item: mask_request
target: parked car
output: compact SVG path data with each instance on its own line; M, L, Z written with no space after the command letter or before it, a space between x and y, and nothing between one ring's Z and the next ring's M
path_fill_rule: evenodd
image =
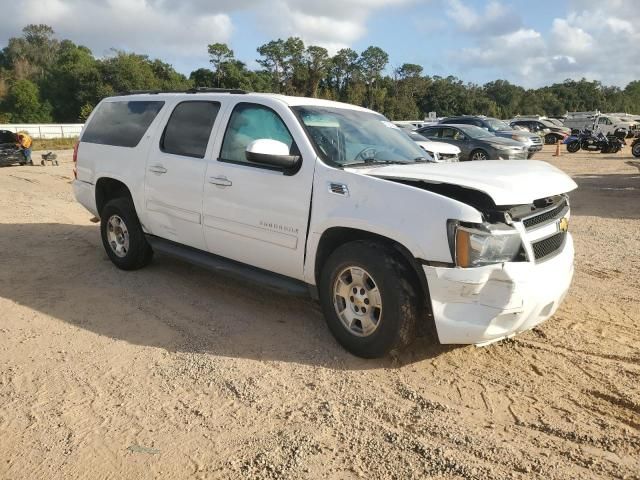
M7 166L20 163L20 164L24 164L24 158L21 151L19 149L16 144L17 140L16 134L7 130L0 130L0 166Z
M626 138L632 126L629 122L612 115L606 114L602 114L597 110L592 112L573 112L568 114L564 122L565 126L571 129L571 133L576 134L586 129L595 132L602 132L605 136L614 135L621 139Z
M529 155L528 149L523 143L494 135L484 129L475 126L462 124L456 125L438 125L421 128L417 132L429 140L449 143L461 149L460 160L518 160L527 159Z
M377 357L409 344L421 325L441 343L487 343L533 328L554 314L568 290L573 274L573 241L568 231L569 205L567 193L577 185L559 169L542 162L490 162L433 164L425 161L424 151L380 114L355 106L317 99L208 89L177 93L132 94L103 99L90 115L74 152L74 197L100 220L100 233L107 256L119 269L132 270L146 266L156 253L170 254L243 280L245 296L251 296L256 282L276 290L318 297L331 332L347 350L362 357Z
M437 163L450 162L458 162L461 151L458 147L447 143L432 141L414 131L406 132L408 136L422 148L428 155L429 160Z
M535 118L517 117L510 122L510 125L522 127L527 129L533 133L537 133L543 136L546 144L555 144L559 141L564 141L565 138L571 134L571 129L565 126L559 125L550 119L542 118Z
M524 144L527 148L529 152L529 158L532 158L535 153L541 151L543 147L542 141L540 136L526 131L517 130L501 120L489 117L481 116L459 116L457 117L449 117L444 119L439 122L441 124L456 124L473 125L482 128L499 137L511 139Z

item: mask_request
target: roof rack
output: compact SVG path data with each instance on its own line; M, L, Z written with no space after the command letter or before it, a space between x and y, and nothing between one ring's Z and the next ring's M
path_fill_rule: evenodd
M118 96L122 96L144 94L153 94L176 93L185 93L189 94L206 93L218 93L241 94L247 94L248 92L244 90L240 89L209 88L207 87L198 87L190 89L182 90L132 90L119 93Z

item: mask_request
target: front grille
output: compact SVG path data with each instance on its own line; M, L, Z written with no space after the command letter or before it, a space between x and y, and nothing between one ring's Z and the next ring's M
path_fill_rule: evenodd
M551 221L562 216L568 207L566 201L562 201L558 206L552 209L538 215L527 218L523 220L523 224L526 229L530 229L541 224L549 223Z
M534 256L537 261L547 258L557 252L564 244L566 237L566 232L560 232L537 242L533 243L532 248L533 248Z
M542 139L540 137L536 136L532 137L532 143L537 144L542 144Z

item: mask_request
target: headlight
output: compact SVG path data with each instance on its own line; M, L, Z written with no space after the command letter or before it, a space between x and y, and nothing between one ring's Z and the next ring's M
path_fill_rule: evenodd
M528 140L528 138L523 136L518 135L514 135L512 138L513 140L521 142L527 142Z
M476 267L498 263L514 261L520 256L522 249L521 237L517 231L507 226L481 224L483 225L463 226L455 221L450 221L448 225L449 240L453 256L457 266L465 268Z
M519 147L510 146L508 145L504 145L494 144L493 147L498 150L503 151L509 151L514 149L518 149Z

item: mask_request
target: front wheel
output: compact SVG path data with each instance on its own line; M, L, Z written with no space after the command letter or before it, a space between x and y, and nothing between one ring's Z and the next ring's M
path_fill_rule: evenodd
M145 237L136 213L131 201L125 198L118 198L108 201L101 213L101 235L104 248L111 261L119 268L123 270L132 270L139 269L147 265L152 260L153 252Z
M470 161L475 161L488 160L488 153L483 150L480 149L473 151L470 156Z
M575 153L579 151L580 149L580 142L578 141L573 141L567 144L567 151L570 153Z
M545 137L545 144L550 145L556 144L558 140L558 138L556 135L552 134L547 134Z
M637 158L640 158L640 141L636 141L632 146L632 155Z
M412 342L416 334L416 328L421 304L415 288L410 280L411 276L409 270L395 251L379 243L362 241L356 241L341 246L330 255L321 272L319 286L320 300L329 329L340 344L352 354L365 358L376 358L384 356L392 350L401 348Z

